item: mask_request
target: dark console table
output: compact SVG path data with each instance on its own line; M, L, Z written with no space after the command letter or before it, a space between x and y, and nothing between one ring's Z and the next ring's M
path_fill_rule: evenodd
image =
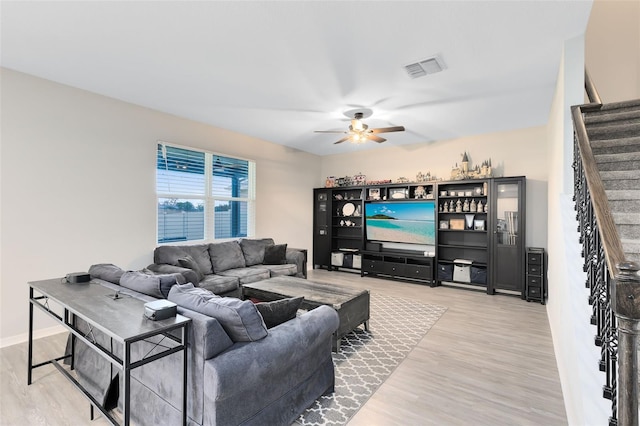
M161 321L152 321L144 318L144 302L129 296L114 297L115 291L94 282L71 284L59 278L34 282L30 282L28 360L28 385L32 384L32 369L51 363L91 401L91 408L97 407L112 424L118 424L117 420L94 398L79 383L58 361L70 357L73 369L73 353L34 365L32 360L33 346L33 307L37 307L61 324L73 334L72 346L76 338L80 340L122 371L124 387L123 406L123 425L130 425L130 390L131 370L174 353L183 351L183 374L182 393L183 398L182 423L186 426L187 416L187 353L187 327L191 320L180 315ZM164 351L141 359L132 359L131 346L136 342L160 335L172 342ZM99 330L109 336L114 343L122 345L123 351L122 359L117 356L108 348L103 347L80 331L76 326L76 318L81 318L93 329ZM63 309L62 316L55 312L50 305L52 301ZM173 336L170 331L180 330L180 338Z
M362 255L362 261L361 276L369 275L374 276L380 275L403 279L408 279L429 284L433 287L436 285L434 278L434 258L418 254L405 251L361 251Z

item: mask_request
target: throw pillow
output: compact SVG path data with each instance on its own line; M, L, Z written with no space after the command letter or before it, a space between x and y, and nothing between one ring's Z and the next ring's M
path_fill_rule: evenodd
M263 263L265 250L266 246L273 245L273 242L269 240L253 239L242 239L239 243L241 247L245 260L246 266L251 266Z
M122 274L120 281L120 286L157 298L167 298L170 290L175 284L184 284L184 278L180 273L156 275L151 273L146 273L143 271L128 271Z
M304 297L293 297L295 298L290 298L267 302L260 302L256 304L256 306L261 315L268 329L290 320L296 317L296 313L304 299Z
M209 252L214 273L222 272L231 269L246 267L245 259L238 241L229 241L227 242L209 244Z
M234 342L249 341L256 341L266 337L268 333L263 320L255 305L251 301L228 297L220 297L202 288L194 288L191 284L180 286L173 286L169 293L168 299L182 307L198 312L216 319Z
M200 269L196 261L190 256L186 256L178 259L179 265L185 268L191 269L195 272L197 276L197 280L196 284L200 282L204 279L204 275Z
M121 278L125 271L115 265L111 264L96 264L90 266L89 271L91 278L101 279L112 283L119 284Z
M269 265L284 264L286 263L286 252L287 244L277 244L279 245L267 246L265 249L264 259L263 264Z

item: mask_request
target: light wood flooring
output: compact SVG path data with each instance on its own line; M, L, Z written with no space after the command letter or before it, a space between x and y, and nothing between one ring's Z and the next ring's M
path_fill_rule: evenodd
M349 426L401 425L566 425L567 422L545 306L538 303L528 303L517 297L501 295L489 296L482 292L449 287L431 288L427 286L373 278L361 278L359 274L314 270L309 272L309 279L368 289L375 293L392 295L447 307L446 312L416 347L351 420ZM34 385L26 386L27 343L0 349L0 425L107 425L103 418L89 421L89 405L77 390L50 365L34 370ZM65 340L64 333L36 341L34 356L36 363L62 352Z

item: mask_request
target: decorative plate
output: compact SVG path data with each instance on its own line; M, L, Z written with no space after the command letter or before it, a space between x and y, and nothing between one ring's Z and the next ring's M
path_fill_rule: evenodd
M352 203L345 203L342 209L343 216L352 216L356 209L354 204Z

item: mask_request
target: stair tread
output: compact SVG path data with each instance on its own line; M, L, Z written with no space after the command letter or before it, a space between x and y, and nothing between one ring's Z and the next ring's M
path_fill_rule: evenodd
M600 171L601 178L604 182L604 180L636 180L640 179L640 170L614 170L612 171Z
M640 120L636 120L632 121L614 122L609 122L597 125L590 124L586 124L586 126L588 133L599 133L597 134L606 133L618 133L628 131L632 131L640 128ZM630 135L630 137L638 135L636 134L638 133Z
M603 154L595 154L594 156L597 163L622 162L632 161L636 161L640 160L640 151L638 152L611 153Z
M629 108L640 107L640 99L630 100L603 104L600 111L607 111L619 109Z
M607 196L610 201L614 201L627 200L631 201L640 200L640 190L604 190Z
M586 125L603 125L606 123L614 123L622 121L627 121L632 122L636 120L640 119L640 108L636 109L627 109L610 111L600 112L593 114L587 115L584 120Z
M640 226L640 213L636 212L612 212L612 216L615 224L618 225L635 225Z
M623 138L607 139L603 139L591 141L592 148L605 148L618 146L639 145L640 147L640 136L636 136L634 137Z

